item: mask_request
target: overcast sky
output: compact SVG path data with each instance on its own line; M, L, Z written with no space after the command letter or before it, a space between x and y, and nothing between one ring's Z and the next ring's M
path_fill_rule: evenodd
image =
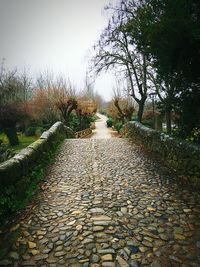
M110 2L114 3L117 0L23 0L0 0L0 59L6 58L5 65L9 68L18 67L19 70L25 67L30 68L31 73L37 73L40 71L49 70L56 74L61 73L71 80L74 85L79 88L83 87L87 66L87 56L91 47L98 38L103 28L107 25L108 17L103 9L105 5ZM95 89L107 100L111 98L114 79L110 74L104 74L97 78L95 85Z

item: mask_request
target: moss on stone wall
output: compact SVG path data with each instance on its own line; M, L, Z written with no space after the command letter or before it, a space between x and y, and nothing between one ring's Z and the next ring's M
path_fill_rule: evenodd
M43 133L39 139L30 145L26 148L20 151L17 155L10 159L0 164L0 186L4 186L14 182L24 175L27 175L30 170L52 149L55 145L59 143L67 137L67 130L62 122L57 122L47 131Z

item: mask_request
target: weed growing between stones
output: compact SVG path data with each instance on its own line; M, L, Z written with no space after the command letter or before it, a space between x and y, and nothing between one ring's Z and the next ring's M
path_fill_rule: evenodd
M62 144L54 144L51 150L46 153L44 153L40 161L32 170L28 175L24 176L19 180L13 184L9 184L9 186L0 188L0 227L8 223L9 219L13 217L17 212L25 208L31 200L38 187L38 183L44 179L48 166L52 163Z

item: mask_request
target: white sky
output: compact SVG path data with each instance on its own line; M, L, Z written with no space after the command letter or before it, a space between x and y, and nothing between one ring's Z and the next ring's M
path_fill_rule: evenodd
M89 50L98 38L103 28L107 25L108 19L103 9L104 6L110 2L114 3L117 0L23 0L0 0L0 60L6 57L5 65L9 68L17 67L19 69L26 67L30 68L31 73L37 73L41 71L49 70L56 74L60 73L69 78L74 85L80 89L83 87L87 66L87 57ZM114 84L114 77L110 74L103 74L95 81L95 89L108 101L112 95L112 88Z

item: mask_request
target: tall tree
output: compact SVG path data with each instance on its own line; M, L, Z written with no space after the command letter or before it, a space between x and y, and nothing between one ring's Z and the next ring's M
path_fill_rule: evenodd
M176 0L172 1L166 0L161 1L157 0L152 0L134 1L126 1L135 7L134 12L135 16L132 20L129 16L127 28L137 48L141 53L145 53L153 65L160 81L159 89L162 93L161 98L166 110L166 114L170 115L170 110L174 107L179 115L181 123L179 125L184 131L189 132L189 127L191 131L191 121L190 116L185 116L182 111L187 109L183 106L188 102L192 103L195 95L198 100L200 92L200 71L199 67L200 63L200 2L197 0ZM194 100L193 111L193 127L200 127L200 122L199 109Z
M200 62L200 2L196 0L186 1L188 0L176 0L171 2L165 0L163 5L156 4L152 0L152 13L154 18L156 10L160 10L159 14L163 13L156 22L151 23L149 39L150 44L150 52L154 57L154 63L158 71L165 81L172 80L175 87L177 96L175 106L176 112L179 116L178 124L180 129L180 133L184 137L190 134L195 127L200 127L200 113L198 101L200 98L200 72L199 68ZM162 46L157 40L158 36L164 45Z
M129 89L130 94L134 99L138 105L138 114L137 112L138 121L142 122L142 117L144 109L145 102L147 98L147 93L148 89L147 82L147 70L149 62L148 61L145 53L140 53L137 49L132 39L129 31L127 31L127 24L130 18L130 13L134 21L134 13L131 12L130 6L126 5L126 2L122 1L120 4L119 8L115 8L114 14L109 22L108 26L104 30L100 37L99 41L94 47L96 53L92 60L92 69L94 66L97 75L103 70L105 71L109 69L114 69L115 72L119 72L124 75L124 77L129 79L130 88Z
M151 88L153 91L154 95L156 95L158 100L157 105L162 114L165 115L167 129L167 133L170 134L172 133L172 113L175 109L175 104L177 101L177 96L178 98L176 86L172 83L174 82L172 80L171 83L167 83L160 78L158 74L154 71L153 72L149 72L148 74L152 83L151 84Z

